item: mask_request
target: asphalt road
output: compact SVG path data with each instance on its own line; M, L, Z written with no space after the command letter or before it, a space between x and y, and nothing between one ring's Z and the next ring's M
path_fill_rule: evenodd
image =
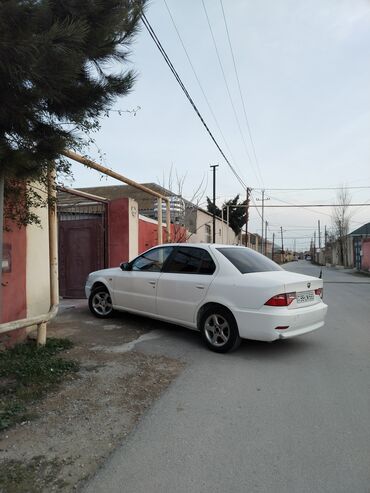
M146 415L136 429L86 487L86 492L149 493L154 492L167 493L263 493L370 493L370 278L324 268L324 296L329 308L326 327L317 332L291 340L272 343L244 342L237 352L219 356L202 347L197 333L165 324L160 329L160 337L137 345L136 350L178 357L188 363L185 371ZM286 265L288 270L317 275L320 269L304 261Z

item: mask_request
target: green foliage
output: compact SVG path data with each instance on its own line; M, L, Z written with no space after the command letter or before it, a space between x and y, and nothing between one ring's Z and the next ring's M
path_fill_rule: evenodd
M226 219L227 207L229 205L229 224L236 236L239 234L246 220L246 213L245 208L241 207L235 207L238 205L246 205L246 201L239 202L239 193L235 198L228 201L224 202L221 209L216 205L214 206L212 201L207 197L207 209L212 215L214 212L217 217L222 217L222 209L224 209L224 219Z
M26 343L17 345L13 348L0 353L0 430L8 427L15 423L29 418L27 411L27 404L42 397L47 391L62 381L66 374L78 371L78 365L75 361L67 360L57 356L60 352L72 347L72 342L66 339L59 339L49 338L45 346L38 348L34 340Z
M29 461L6 459L0 465L0 491L10 493L39 493L45 490L45 484L48 488L47 491L59 491L68 487L68 483L62 479L57 479L63 463L60 459L55 458L51 459L41 455L33 457Z
M51 161L56 162L58 172L69 173L71 165L59 155L64 148L82 149L89 141L89 134L99 129L99 118L105 115L116 98L127 94L132 89L135 78L133 70L124 70L129 54L129 48L138 29L139 22L146 0L25 0L7 0L0 3L0 167L8 178L44 182L47 169ZM31 190L29 196L30 202L39 200ZM32 222L34 218L23 216L21 223Z

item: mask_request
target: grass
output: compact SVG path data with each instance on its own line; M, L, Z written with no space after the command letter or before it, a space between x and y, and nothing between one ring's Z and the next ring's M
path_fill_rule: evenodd
M72 347L72 341L65 339L48 338L45 346L38 348L35 341L29 341L25 343L16 345L15 347L0 353L0 430L3 430L17 423L31 419L33 415L28 412L29 405L42 397L50 390L54 389L68 374L78 371L79 366L77 362L65 359L59 356L59 353Z
M62 465L58 459L48 460L43 456L38 456L33 458L28 462L13 460L7 460L0 464L0 491L8 493L39 493L44 490L45 485L49 486L46 491L50 491L64 488L69 485L63 480L56 479Z

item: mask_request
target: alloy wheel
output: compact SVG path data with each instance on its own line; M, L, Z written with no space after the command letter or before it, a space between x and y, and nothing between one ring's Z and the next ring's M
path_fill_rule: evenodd
M112 302L109 293L102 291L100 291L95 294L92 299L92 306L95 312L101 316L105 316L109 315L112 311L113 307L112 306Z
M230 335L230 327L228 322L222 315L218 314L211 314L206 320L204 326L204 330L206 337L210 344L216 347L221 347L225 345L229 341Z

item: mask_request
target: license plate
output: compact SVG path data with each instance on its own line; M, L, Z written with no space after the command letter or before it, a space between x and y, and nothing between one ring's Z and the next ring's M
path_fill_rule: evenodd
M301 292L297 293L296 298L298 304L314 301L314 291L303 291L305 292Z

